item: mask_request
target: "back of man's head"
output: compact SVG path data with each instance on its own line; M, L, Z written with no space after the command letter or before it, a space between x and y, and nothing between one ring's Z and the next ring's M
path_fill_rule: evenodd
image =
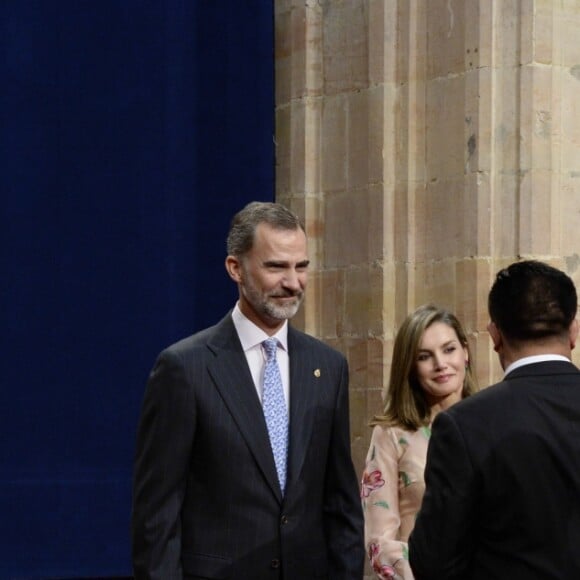
M517 341L532 341L565 335L573 321L577 310L577 295L573 280L563 272L540 261L527 260L515 263L499 271L489 294L488 307L491 320L507 339Z

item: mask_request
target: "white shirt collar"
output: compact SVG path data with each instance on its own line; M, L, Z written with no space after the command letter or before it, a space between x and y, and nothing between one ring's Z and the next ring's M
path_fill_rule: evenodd
M531 364L540 362L553 361L561 361L570 362L570 359L566 358L565 356L553 354L546 354L542 355L536 355L524 357L513 362L505 369L504 373L504 377L514 370L523 366Z
M237 302L232 312L232 319L241 343L242 347L245 352L259 345L270 336L266 333L244 315L241 311ZM279 342L279 343L286 352L288 351L287 343L288 321L286 320L283 325L277 333L273 335Z

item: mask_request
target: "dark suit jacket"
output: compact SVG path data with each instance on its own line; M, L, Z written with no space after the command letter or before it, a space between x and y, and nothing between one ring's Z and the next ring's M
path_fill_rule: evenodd
M428 451L426 471L426 493L409 545L410 562L417 580L541 579L580 580L580 371L569 362L551 361L523 366L510 373L503 381L456 405L436 418Z
M138 432L132 522L134 571L136 579L218 578L303 580L317 578L361 580L364 558L362 514L357 479L351 462L348 405L348 366L343 356L319 341L288 327L288 345L290 365L290 438L287 488L284 498L281 494L263 412L230 314L217 325L174 344L160 354L149 379Z

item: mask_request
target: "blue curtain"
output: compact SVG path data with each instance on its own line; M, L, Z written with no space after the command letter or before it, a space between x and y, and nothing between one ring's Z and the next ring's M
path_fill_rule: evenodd
M233 305L237 291L224 272L225 238L232 214L251 199L273 200L273 3L266 0L204 1L8 0L0 4L1 84L2 282L0 424L0 578L66 578L130 575L129 517L134 436L147 375L160 348L217 320Z

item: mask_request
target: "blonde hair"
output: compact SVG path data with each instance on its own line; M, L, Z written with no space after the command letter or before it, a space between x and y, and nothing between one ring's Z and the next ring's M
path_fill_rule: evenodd
M404 320L396 335L393 352L389 383L383 392L384 410L382 415L376 415L370 422L371 427L378 424L396 425L412 430L416 430L430 422L430 410L423 391L416 376L416 363L421 340L426 329L434 323L441 322L453 328L461 345L469 352L462 395L464 399L477 391L476 381L471 367L472 361L465 331L456 316L449 311L431 304L427 304L419 307Z

